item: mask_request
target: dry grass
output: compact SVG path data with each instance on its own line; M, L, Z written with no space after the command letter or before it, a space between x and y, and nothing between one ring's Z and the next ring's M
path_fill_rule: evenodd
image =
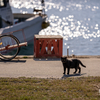
M100 95L99 91L100 87L100 77L84 77L80 78L75 78L57 79L48 79L30 78L0 78L0 100L100 100Z

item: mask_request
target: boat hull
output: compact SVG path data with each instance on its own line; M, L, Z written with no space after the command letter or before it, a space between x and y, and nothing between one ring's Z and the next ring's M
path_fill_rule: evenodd
M10 26L0 29L0 34L3 35L8 34L12 34L18 38L20 42L26 42L30 43L30 41L32 41L34 37L34 35L40 33L38 32L42 30L42 24L46 19L48 17L44 16L46 17L42 17L38 15L37 16L29 18L25 21L23 22L21 22L12 26Z

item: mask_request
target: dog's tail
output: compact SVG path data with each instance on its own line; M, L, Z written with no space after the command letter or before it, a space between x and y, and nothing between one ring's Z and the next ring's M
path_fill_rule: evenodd
M85 64L84 66L80 60L79 62L82 66L86 68L86 67Z

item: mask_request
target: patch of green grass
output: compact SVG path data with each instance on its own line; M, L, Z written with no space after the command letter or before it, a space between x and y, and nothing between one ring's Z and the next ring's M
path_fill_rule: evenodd
M24 60L25 59L29 58L27 56L23 56Z
M99 91L100 87L100 77L90 77L74 78L56 79L49 79L31 78L26 78L22 77L24 78L0 78L0 100L98 100L100 99L100 95Z

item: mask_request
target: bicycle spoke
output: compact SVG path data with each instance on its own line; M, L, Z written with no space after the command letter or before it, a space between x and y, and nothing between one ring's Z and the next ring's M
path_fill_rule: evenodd
M19 41L17 39L10 35L4 35L0 37L0 51L1 59L6 60L10 60L14 58L15 56L16 58L17 53L18 55L19 49Z

